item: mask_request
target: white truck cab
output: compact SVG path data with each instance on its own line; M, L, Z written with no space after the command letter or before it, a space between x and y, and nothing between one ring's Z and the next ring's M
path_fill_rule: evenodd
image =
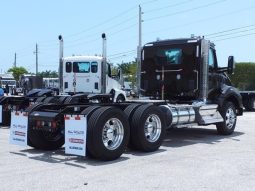
M103 84L103 57L99 56L72 56L63 58L63 83L62 85L64 94L89 93L96 94L104 93L102 88ZM106 87L106 93L110 93L113 91L115 92L114 101L121 98L121 102L125 100L125 92L121 90L120 77L114 78L111 75L111 67L107 62L106 73L106 83L105 81Z

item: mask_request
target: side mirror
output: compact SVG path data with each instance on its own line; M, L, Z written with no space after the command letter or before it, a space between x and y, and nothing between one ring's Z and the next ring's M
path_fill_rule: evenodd
M108 76L111 77L112 77L111 71L111 67L109 63L108 66Z
M118 71L117 78L120 79L121 77L121 70L119 68Z
M229 56L228 61L228 69L227 70L228 74L233 74L234 72L235 64L234 60L234 56Z

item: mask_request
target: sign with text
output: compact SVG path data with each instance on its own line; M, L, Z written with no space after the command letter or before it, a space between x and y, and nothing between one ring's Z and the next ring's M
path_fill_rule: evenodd
M81 116L77 115L73 116L69 115L66 115L65 118L65 152L66 154L70 154L82 156L86 156L86 140L87 124L87 120L86 116Z
M9 138L10 144L13 144L23 146L27 146L27 140L28 122L28 117L26 112L12 112L11 115L10 135L10 140Z

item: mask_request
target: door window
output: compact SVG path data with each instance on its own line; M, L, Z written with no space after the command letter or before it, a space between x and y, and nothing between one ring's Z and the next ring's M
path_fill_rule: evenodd
M97 73L98 69L98 63L96 62L92 62L91 65L91 72L93 73Z
M72 63L70 62L66 62L65 67L66 65L66 73L71 73L72 71Z
M209 59L208 64L210 68L214 68L215 64L213 63L215 63L214 58L214 54L212 49L210 49L209 52Z

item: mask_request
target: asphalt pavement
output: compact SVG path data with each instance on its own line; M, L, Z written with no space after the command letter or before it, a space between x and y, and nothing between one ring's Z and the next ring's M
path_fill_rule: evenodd
M166 138L163 144L157 152L150 153L146 153L128 150L117 160L109 162L104 162L95 160L88 158L66 155L63 149L55 151L39 151L29 147L22 147L9 144L9 129L6 127L0 127L0 191L40 191L51 190L58 191L73 190L126 191L137 190L196 191L204 190L221 191L248 191L255 190L254 186L255 180L255 112L245 112L244 116L238 117L236 129L235 133L229 136L221 136L217 134L215 126L199 127L187 129L168 130Z

